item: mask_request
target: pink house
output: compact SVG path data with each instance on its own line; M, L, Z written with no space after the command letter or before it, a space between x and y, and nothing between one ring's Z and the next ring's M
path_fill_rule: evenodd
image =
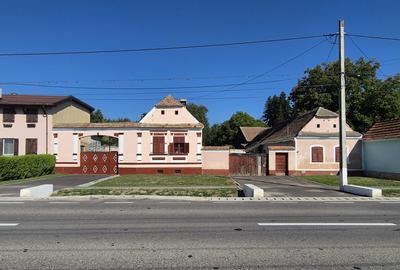
M246 147L246 152L267 153L267 172L271 175L306 175L337 174L339 169L339 118L337 114L321 107L303 114L290 121L269 129L265 130L256 136ZM354 131L347 125L346 130L347 136L348 168L349 172L361 172L363 168L362 157L362 135Z
M177 100L171 96L167 96L157 104L138 122L104 123L60 123L53 126L53 136L54 152L57 156L56 168L58 172L68 173L113 174L154 173L177 174L200 174L204 173L229 174L228 150L202 149L202 133L203 125L186 109L186 100ZM114 151L91 151L91 149L100 147L102 149L104 144L111 149L110 142L114 141ZM209 160L226 160L226 162L210 162L204 161L204 156ZM111 138L107 141L104 137Z
M90 113L93 109L91 106L72 96L44 96L22 95L13 94L9 95L2 95L0 88L0 155L9 156L31 154L40 154L53 153L53 133L52 135L54 125L65 123L82 123L90 121Z

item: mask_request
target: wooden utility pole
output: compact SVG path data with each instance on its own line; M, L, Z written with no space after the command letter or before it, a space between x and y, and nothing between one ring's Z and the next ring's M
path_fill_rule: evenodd
M344 37L345 33L344 32L344 20L339 20L339 44L340 42L339 51L340 73L340 78L341 86L340 84L339 106L340 110L339 123L339 134L340 140L339 144L340 148L340 189L344 191L344 186L348 184L347 173L347 159L346 136L346 106L345 83L345 60Z

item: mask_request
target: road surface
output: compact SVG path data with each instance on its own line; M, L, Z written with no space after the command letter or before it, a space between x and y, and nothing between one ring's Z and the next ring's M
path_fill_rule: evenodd
M140 200L113 201L107 200L91 200L87 201L66 201L0 202L0 269L268 269L400 269L400 202L211 202L195 202Z

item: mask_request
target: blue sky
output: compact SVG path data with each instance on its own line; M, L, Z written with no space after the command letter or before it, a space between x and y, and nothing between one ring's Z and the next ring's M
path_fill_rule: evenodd
M345 20L346 32L351 33L400 37L399 1L211 1L159 1L0 1L0 53L43 51L83 50L156 47L255 40L335 33L340 17ZM134 53L88 55L0 57L0 82L39 82L54 85L113 87L159 87L163 90L110 90L70 89L1 85L4 93L74 95L100 109L109 117L128 117L136 121L140 114L147 111L167 93L208 106L210 123L223 122L237 111L245 111L257 118L261 117L264 103L268 96L283 91L289 92L306 68L327 60L331 46L330 42L325 42L305 55L254 81L276 81L251 85L244 85L234 88L243 91L214 93L200 92L205 90L220 91L229 87L173 89L176 87L241 83L251 77L265 72L316 44L319 40L311 40L229 47ZM400 42L354 39L368 56L383 61L382 74L391 75L399 72L400 61L386 61L395 58L400 58ZM357 58L362 55L347 39L346 53L348 57ZM331 61L337 59L336 45L329 57Z

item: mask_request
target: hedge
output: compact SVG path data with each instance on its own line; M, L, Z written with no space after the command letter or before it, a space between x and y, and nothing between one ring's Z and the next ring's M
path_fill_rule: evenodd
M54 173L55 163L55 157L52 155L43 154L41 155L36 155L14 156L10 157L0 156L0 181L5 180L10 180L21 179L40 176L49 174Z

